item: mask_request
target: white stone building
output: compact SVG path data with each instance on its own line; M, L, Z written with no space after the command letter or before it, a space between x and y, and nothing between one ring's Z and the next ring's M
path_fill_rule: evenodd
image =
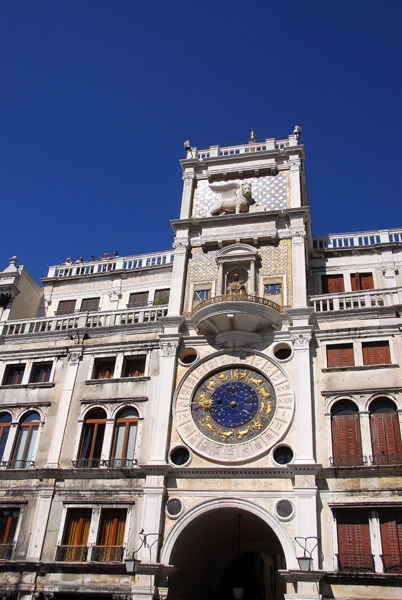
M171 222L175 236L172 251L51 266L40 287L14 257L0 275L0 592L5 599L45 598L87 600L96 599L244 600L402 598L402 509L401 380L402 229L312 237L302 147L297 130L285 140L270 139L231 147L189 148L182 164L184 185L180 218ZM134 555L140 562L138 574L127 573L124 560Z

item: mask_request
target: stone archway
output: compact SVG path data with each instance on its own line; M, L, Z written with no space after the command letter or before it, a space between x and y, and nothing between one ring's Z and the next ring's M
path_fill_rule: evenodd
M189 513L171 533L166 541L162 553L162 562L168 562L178 568L178 573L169 578L169 600L233 600L233 587L238 584L239 576L245 589L244 600L283 600L285 589L284 583L277 570L292 566L294 559L294 550L288 537L277 521L258 507L246 501L232 500L218 501L202 504ZM238 543L238 517L241 513L240 547ZM272 526L273 521L277 522L275 528L280 533L281 541Z

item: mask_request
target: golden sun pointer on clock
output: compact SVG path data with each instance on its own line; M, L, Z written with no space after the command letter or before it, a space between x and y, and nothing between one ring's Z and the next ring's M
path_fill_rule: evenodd
M204 392L200 392L198 395L198 404L201 409L205 412L209 411L212 408L213 404L213 400L212 398L207 396Z

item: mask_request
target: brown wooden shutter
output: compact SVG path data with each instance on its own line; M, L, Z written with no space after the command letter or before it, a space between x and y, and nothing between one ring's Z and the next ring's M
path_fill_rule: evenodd
M364 365L389 364L391 363L390 354L389 343L385 341L380 341L378 342L365 342L362 344L363 354L363 361Z
M327 363L328 367L339 367L354 366L354 359L353 344L345 344L341 345L327 346Z
M370 415L370 424L372 445L372 449L375 463L384 464L399 462L402 456L402 446L400 429L398 416L396 412L389 412L385 413L375 413Z
M351 414L347 415L333 415L332 420L333 462L334 466L347 465L358 465L362 464L362 450L360 428L360 422L358 414Z
M339 293L344 292L344 282L343 275L326 275L322 277L322 289L323 293Z
M370 289L374 289L374 286L373 277L371 273L363 273L365 274L361 274L361 289L364 290Z
M156 290L155 293L154 297L154 301L157 301L163 298L169 297L170 293L170 289L164 289L160 290Z
M351 510L337 511L338 548L341 567L368 570L372 570L372 563L368 516L367 511Z
M393 567L399 570L402 558L402 510L387 510L380 512L380 525L383 556L386 570L392 571Z
M148 301L148 292L139 292L137 293L131 293L129 299L129 306L132 307L142 307L147 305Z
M59 301L58 307L57 314L66 314L74 312L76 303L76 302L75 298L74 300L69 300Z
M95 311L99 309L100 300L100 296L95 298L91 298L83 299L81 305L81 311Z
M359 275L358 273L354 273L356 274L351 274L351 287L352 291L356 291L360 290L360 286Z

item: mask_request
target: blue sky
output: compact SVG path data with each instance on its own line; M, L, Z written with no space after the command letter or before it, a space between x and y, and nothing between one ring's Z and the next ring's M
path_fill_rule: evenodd
M116 250L122 255L168 249L174 241L169 219L178 218L182 185L179 161L185 154L179 139L188 139L199 148L245 142L252 127L258 139L287 137L297 123L303 126L309 194L314 234L402 227L400 155L402 91L401 49L402 2L398 0L353 0L332 2L323 0L178 2L115 0L1 0L0 9L0 189L2 209L1 269L15 253L37 279L46 275L47 265Z

